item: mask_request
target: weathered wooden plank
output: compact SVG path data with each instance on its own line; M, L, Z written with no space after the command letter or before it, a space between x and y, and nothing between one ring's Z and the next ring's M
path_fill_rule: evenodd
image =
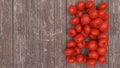
M23 66L27 65L26 64L25 61L27 60L25 59L29 57L26 57L27 49L28 49L27 46L28 45L27 42L27 31L28 17L27 7L26 4L27 6L27 1L25 0L14 0L13 5L14 5L13 8L13 14L14 12L13 16L14 20L13 18L13 25L14 23L13 30L13 46L14 44L13 50L14 56L13 54L14 62L14 67L12 68L27 68Z
M109 32L109 41L110 39L109 46L109 68L119 68L120 66L120 58L119 60L120 54L120 46L119 43L120 45L119 39L120 41L120 34L119 36L120 32L120 20L119 22L120 18L120 15L119 17L120 13L120 6L119 8L120 4L120 1L119 0L113 1L114 0L109 0L109 10L110 18L109 23L110 21L110 27L111 25Z
M13 66L13 59L12 54L13 56L12 47L13 47L12 44L12 0L0 0L0 68L13 68L12 64Z
M40 25L41 23L40 27L41 31L40 36L40 41L41 55L40 53L41 57L40 55L41 61L41 67L39 68L54 68L55 66L55 45L53 44L55 44L54 40L55 36L55 28L54 30L55 26L55 21L54 23L55 17L54 18L55 13L54 10L55 12L55 0L41 0L40 3L39 9L40 8L41 9L41 13L39 14L41 18L40 19Z
M66 3L68 2L65 0L55 0L55 16L54 14L55 18L55 22L54 20L55 24L54 22L55 26L55 35L54 33L55 39L55 67L53 68L66 68L66 63L65 58L66 60L64 53L63 54L65 47L66 49L66 36L67 38L66 33L66 11L67 13L66 9L67 10L66 6L67 7Z
M40 61L39 56L40 58L39 53L40 52L39 49L40 51L39 46L40 46L39 43L40 42L39 33L40 27L39 29L40 23L38 21L38 2L39 4L38 0L28 0L27 3L28 8L27 6L28 10L28 25L27 23L28 29L28 46L27 51L26 55L27 53L26 58L27 56L26 60L25 65L26 63L25 68L41 68L39 67Z

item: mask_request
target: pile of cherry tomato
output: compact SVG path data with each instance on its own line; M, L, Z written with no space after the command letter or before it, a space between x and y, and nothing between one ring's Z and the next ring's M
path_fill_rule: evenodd
M70 5L68 9L69 14L74 16L70 19L70 24L73 25L73 28L69 28L68 31L68 35L72 37L72 40L69 40L66 45L67 45L66 49L64 51L65 56L66 54L66 59L67 63L71 64L75 62L79 64L83 62L84 63L88 66L96 66L97 63L104 64L105 64L107 60L106 55L108 51L108 47L107 49L108 43L108 37L107 30L109 29L109 25L108 20L109 16L107 12L106 11L107 6L108 8L108 4L105 2L103 2L96 7L95 8L94 1L90 1L84 2L85 1L80 1L75 5ZM81 52L82 47L83 48L85 48L89 51L87 55L83 55Z

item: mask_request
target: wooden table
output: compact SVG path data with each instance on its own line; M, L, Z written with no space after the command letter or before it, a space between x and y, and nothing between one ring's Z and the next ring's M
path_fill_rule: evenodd
M69 19L72 17L68 14L67 9L70 4L74 4L79 0L0 0L0 68L86 68L88 67L84 64L74 64L70 65L66 63L64 53L63 55L63 50L64 50L66 46L66 42L70 39L66 34L66 30L71 27L69 24ZM97 66L92 68L120 68L120 15L120 0L95 0L96 5L102 2L103 1L105 1L109 3L109 7L107 11L109 12L110 16L110 21L109 19L110 27L111 25L109 32L108 30L109 36L109 51L107 55L107 63L103 65L97 64Z

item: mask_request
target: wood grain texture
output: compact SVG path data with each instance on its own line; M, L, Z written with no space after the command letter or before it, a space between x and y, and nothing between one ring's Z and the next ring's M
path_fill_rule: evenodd
M0 68L13 68L13 53L12 49L13 45L12 47L13 43L12 42L13 38L12 40L12 33L13 35L12 31L13 33L12 28L12 0L0 0Z
M67 34L67 29L73 27L69 23L70 18L74 17L70 15L69 15L67 11L68 6L71 4L75 4L80 0L0 0L0 68L90 68L92 67L88 67L84 64L78 64L76 63L71 65L66 63L65 58L66 58L63 53L63 52L66 47L66 42L71 39ZM104 1L108 3L109 3L109 8L106 10L109 12L110 16L109 22L110 24L110 30L108 31L109 35L109 45L108 49L109 51L107 55L107 63L103 65L102 65L98 63L97 66L91 68L119 68L120 66L120 58L119 60L120 54L120 41L119 43L120 38L119 33L120 35L120 21L119 23L120 15L120 1L118 0L94 0L96 5ZM86 1L88 0L84 0L82 1Z

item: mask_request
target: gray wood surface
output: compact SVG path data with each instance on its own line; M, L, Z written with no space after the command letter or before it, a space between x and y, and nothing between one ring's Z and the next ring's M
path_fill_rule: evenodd
M72 38L68 37L66 33L67 29L71 27L70 23L69 25L69 20L72 16L68 15L67 9L70 4L75 4L75 3L80 0L0 0L0 68L89 68L84 64L76 64L76 63L71 65L66 63L65 58L63 51L66 47L66 42ZM97 64L97 66L91 68L119 68L120 66L120 58L119 60L120 54L120 35L120 15L120 1L118 0L94 0L96 5L104 1L109 3L109 7L107 10L109 13L110 17L109 21L110 25L110 28L108 32L109 34L109 48L108 46L109 51L107 55L107 63L103 65L99 64ZM83 0L86 1L88 0Z

